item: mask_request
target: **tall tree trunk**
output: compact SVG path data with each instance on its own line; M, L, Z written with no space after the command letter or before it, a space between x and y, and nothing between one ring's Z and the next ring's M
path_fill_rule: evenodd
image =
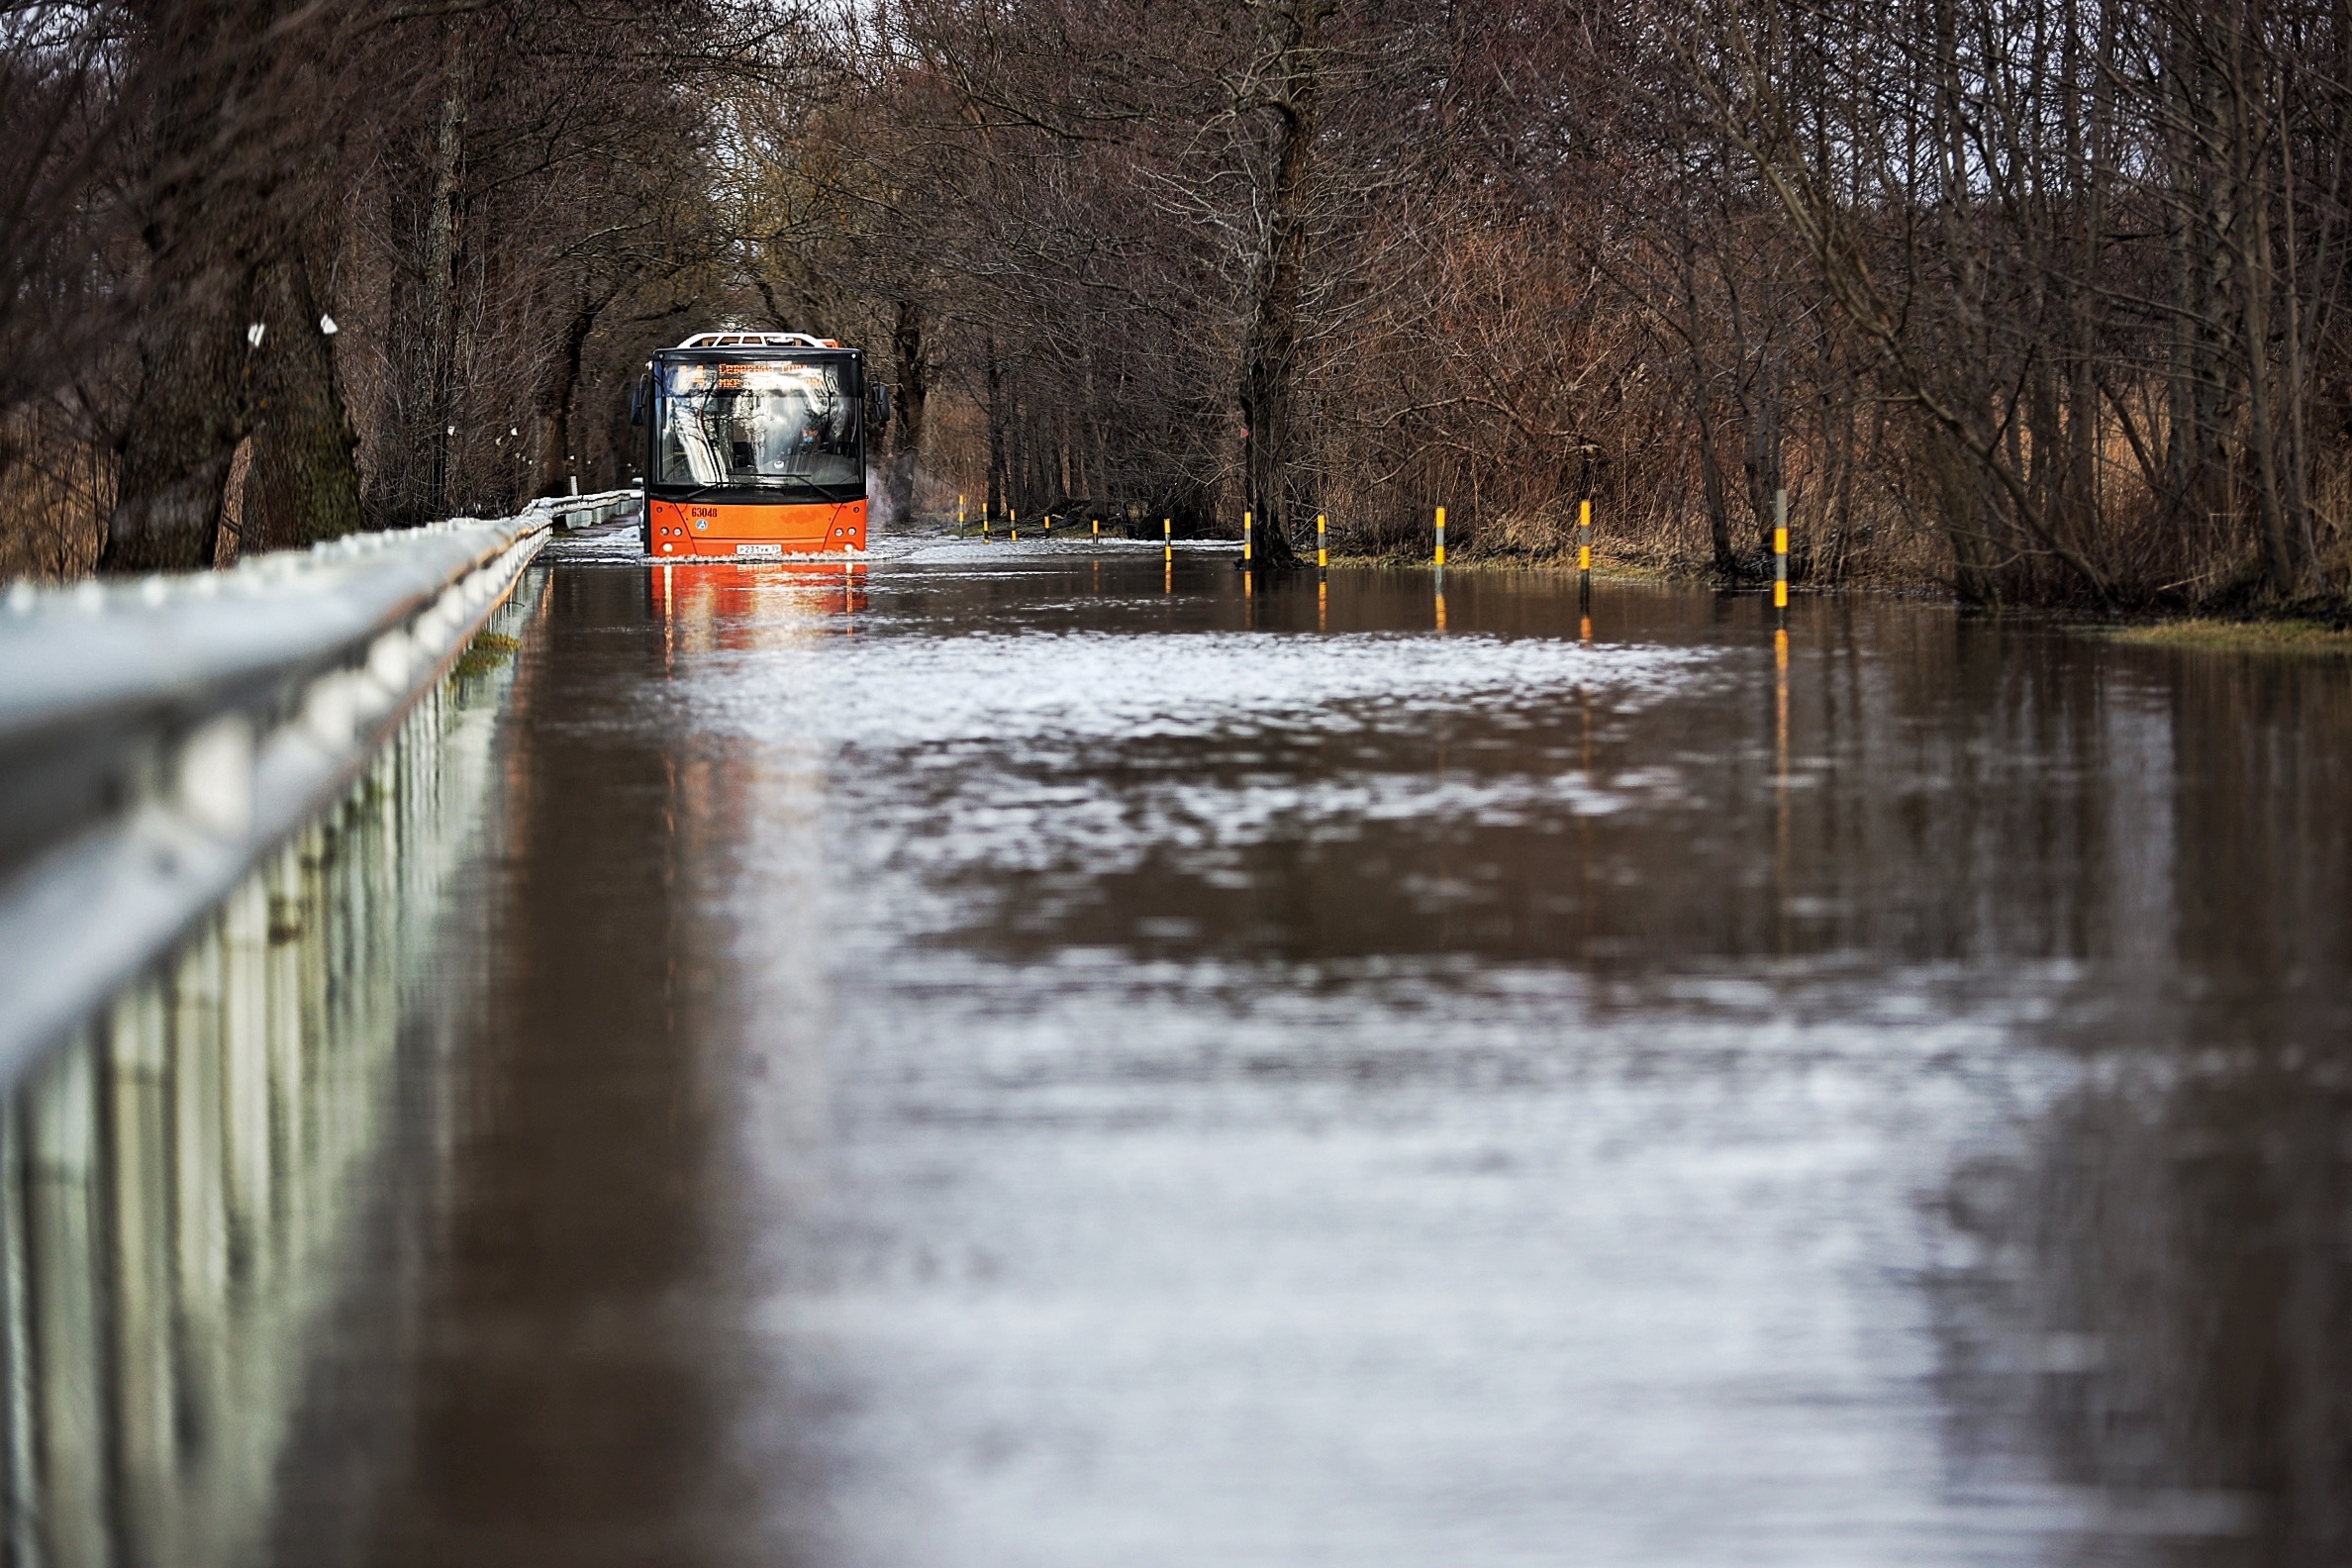
M2264 135L2257 123L2266 67L2254 58L2257 46L2235 18L2228 48L2231 66L2229 153L2238 219L2232 229L2241 298L2249 431L2248 447L2256 484L2265 578L2273 594L2291 598L2299 585L2298 563L2279 476L2275 379L2272 371L2271 311L2275 283Z
M138 68L150 72L158 106L144 179L142 226L150 263L138 315L138 378L121 436L116 500L97 563L103 572L200 569L213 563L219 539L223 493L235 450L247 432L257 343L250 341L249 327L260 319L255 294L280 168L265 106L254 102L269 60L238 35L273 19L267 6L258 14L133 7L147 31L139 43L153 56Z
M2317 568L2318 553L2310 503L2311 472L2308 440L2308 415L2311 401L2307 372L2305 325L2308 313L2301 262L2303 245L2298 228L2302 203L2294 157L2295 138L2280 138L2280 194L2284 263L2280 270L2285 314L2283 391L2287 412L2284 461L2289 515L2294 522L2300 557L2307 569ZM2321 218L2322 233L2336 206L2331 200L2324 209L2329 216Z
M264 336L258 376L251 466L245 489L241 550L295 547L352 533L364 527L354 450L357 444L340 392L333 352L303 243L296 241L262 273Z
M1258 558L1269 568L1297 563L1289 542L1299 464L1295 424L1307 237L1306 221L1321 82L1321 29L1333 0L1293 0L1275 14L1282 33L1280 61L1281 97L1273 104L1278 120L1272 182L1251 290L1251 314L1245 342L1239 405L1244 424L1245 500L1255 515Z
M2269 352L2271 280L2259 259L2246 270L2243 301L2248 367L2249 453L2256 481L2265 577L2273 594L2291 598L2299 584L2296 555L2280 485L2275 423L2275 389ZM2249 257L2267 259L2268 246L2259 237L2246 246ZM2259 236L2267 225L2267 215L2257 208L2249 225Z
M1773 349L1761 349L1746 406L1746 439L1742 465L1761 553L1770 554L1775 514L1775 496L1782 483L1783 443L1779 363Z
M1929 478L1941 512L1954 558L1954 591L1964 603L1981 606L1998 604L2001 597L1997 550L1992 531L1997 501L1987 495L1988 486L1980 463L1959 433L1948 429L1935 432L1929 440Z
M558 346L542 381L537 410L539 459L533 494L539 496L564 495L573 472L572 414L581 375L584 347L610 296L580 295L566 320Z
M1705 383L1703 369L1693 357L1696 386L1694 406L1698 427L1703 493L1708 513L1715 572L1720 581L1729 582L1737 576L1737 563L1730 537L1724 479L1716 448L1715 429L1712 407L1712 393Z
M1697 426L1703 496L1709 522L1714 572L1719 581L1727 584L1737 577L1737 565L1730 537L1725 484L1717 447L1717 431L1715 417L1713 379L1702 345L1702 332L1705 320L1697 297L1695 234L1686 226L1680 236L1679 272L1686 318L1676 329L1687 350L1693 411Z
M1012 402L1008 441L1011 459L1008 501L1010 516L1016 520L1030 514L1034 507L1037 456L1033 407L1017 395Z
M1007 490L1007 466L1002 369L995 344L992 339L986 348L985 376L989 448L987 488L983 517L991 519L1004 516Z
M1099 516L1113 504L1107 457L1107 441L1097 388L1095 356L1091 341L1082 344L1082 388L1085 401L1083 424L1086 442L1089 500L1091 509Z
M456 272L461 257L464 165L469 90L467 48L470 17L461 12L443 19L440 100L431 154L432 190L429 208L422 318L423 376L419 406L426 422L424 433L429 458L423 522L448 514L452 437L455 412L457 341Z
M2167 503L2202 554L2212 551L2214 520L2227 509L2221 413L2228 396L2223 369L2225 336L2220 324L2225 269L2224 238L2231 221L2211 163L2204 154L2201 134L2216 126L2215 90L2201 38L2186 26L2176 26L2167 48L2173 100L2169 107L2180 128L2172 132L2174 198L2179 210L2166 447Z
M891 446L885 491L893 524L913 519L916 473L925 435L930 369L925 343L925 316L921 301L902 297L896 304L892 341L897 382L890 439Z
M219 540L223 492L236 448L247 431L248 373L254 353L244 329L251 314L251 277L245 258L221 258L192 277L157 290L164 297L149 300L141 343L138 385L126 415L118 471L116 503L97 564L104 573L135 573L199 569L213 564Z

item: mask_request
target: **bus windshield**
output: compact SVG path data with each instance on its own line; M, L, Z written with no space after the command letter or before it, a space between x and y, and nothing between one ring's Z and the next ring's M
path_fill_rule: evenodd
M862 488L863 472L858 401L849 388L846 361L766 361L676 363L664 366L656 443L658 484L715 488Z

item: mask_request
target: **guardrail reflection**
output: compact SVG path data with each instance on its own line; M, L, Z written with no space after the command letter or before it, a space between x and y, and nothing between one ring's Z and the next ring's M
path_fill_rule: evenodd
M425 696L345 797L271 855L166 959L27 1075L0 1111L0 1471L7 1508L4 1560L15 1568L142 1563L207 1565L263 1560L286 1444L299 1420L323 1313L351 1285L400 1111L401 994L431 954L441 886L475 834L490 786L490 734L514 679L515 635L536 607L544 578L531 575L445 681Z

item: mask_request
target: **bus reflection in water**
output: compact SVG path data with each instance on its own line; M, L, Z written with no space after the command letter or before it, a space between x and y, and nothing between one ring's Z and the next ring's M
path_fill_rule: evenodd
M531 576L445 682L423 700L347 795L253 871L182 945L17 1082L0 1112L0 1486L6 1509L0 1562L49 1568L161 1562L198 1568L265 1560L302 1416L333 1343L333 1309L362 1282L355 1239L390 1219L421 1223L434 1177L403 1144L404 1100L393 1091L404 1052L400 1001L434 951L439 887L473 835L489 793L491 731L515 678L512 642L544 579ZM396 1151L407 1159L398 1183L384 1173Z
M675 637L685 636L690 646L737 647L763 622L753 611L759 598L787 594L802 617L845 617L867 609L867 569L862 562L775 562L688 561L658 562L649 567L653 609L671 635L669 651L676 651Z

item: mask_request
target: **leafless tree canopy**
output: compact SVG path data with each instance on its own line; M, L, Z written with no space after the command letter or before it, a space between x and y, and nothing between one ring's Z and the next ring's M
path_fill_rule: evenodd
M782 325L861 343L896 389L900 416L876 464L900 515L986 511L1234 534L1247 510L1276 560L1326 516L1342 548L1420 552L1438 504L1471 553L1547 557L1591 497L1609 549L1737 580L1758 570L1775 491L1791 493L1801 574L1947 586L1974 602L2342 603L2352 562L2352 359L2342 316L2349 19L2335 6L2142 0L1701 0L1696 6L1536 0L879 0L794 11L747 0L147 1L0 11L0 568L48 573L169 566L631 478L625 389L649 346L705 324Z
M12 284L0 301L0 570L46 574L195 567L359 529L506 508L527 494L609 477L625 463L601 418L619 369L701 294L726 245L712 226L711 172L735 83L783 81L801 28L789 14L715 0L129 0L0 9L0 247Z

